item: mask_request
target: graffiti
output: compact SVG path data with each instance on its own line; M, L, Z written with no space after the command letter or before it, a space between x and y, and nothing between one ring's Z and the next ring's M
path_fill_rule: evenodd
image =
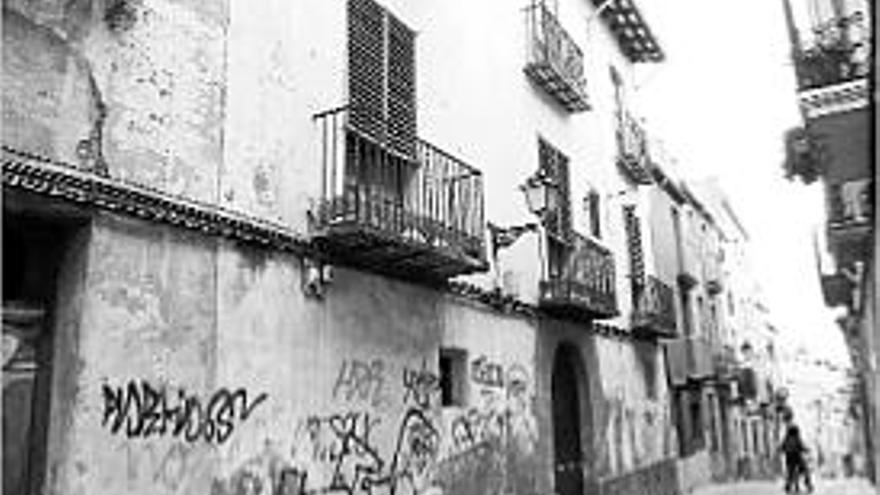
M413 493L423 492L430 484L431 469L439 451L440 434L423 410L416 408L411 408L405 414L401 422L390 471L391 475L392 493L398 493L404 486L404 481Z
M226 480L214 479L211 489L211 495L303 495L309 493L305 487L307 475L303 470L291 466L268 440L263 450L240 466Z
M496 387L500 387L504 386L504 372L503 367L499 364L491 361L484 355L477 358L471 362L471 372L472 380L477 383L485 386Z
M430 407L431 399L440 389L438 376L426 368L426 362L422 361L421 369L404 368L403 372L404 404L413 403L420 407L425 408Z
M264 392L250 400L245 389L233 391L223 388L215 392L205 402L182 389L178 389L176 396L163 387L157 389L145 381L131 380L127 385L114 387L106 384L102 385L103 407L102 426L108 427L112 434L123 433L129 438L146 438L170 435L191 442L199 440L221 444L231 436L237 423L246 421L254 411L268 396Z
M381 359L373 359L370 363L354 359L343 361L334 384L332 394L333 398L348 401L358 400L367 401L374 407L381 406L385 401L385 381L384 377L385 365Z
M469 408L465 413L453 420L450 426L450 430L454 445L458 451L462 451L474 448L479 444L488 443L505 436L508 424L508 415L502 410L489 409Z

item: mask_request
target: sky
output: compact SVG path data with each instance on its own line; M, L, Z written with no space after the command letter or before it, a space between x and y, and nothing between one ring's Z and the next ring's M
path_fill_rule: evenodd
M650 132L659 137L677 161L677 170L685 178L717 177L751 236L753 266L774 319L780 328L782 342L794 348L802 346L817 357L841 364L848 364L847 351L839 328L834 322L836 312L823 306L813 246L814 232L824 223L824 204L821 186L790 182L783 177L783 132L800 122L782 0L744 0L737 2L714 0L641 0L639 4L666 54L666 61L637 69L637 102Z

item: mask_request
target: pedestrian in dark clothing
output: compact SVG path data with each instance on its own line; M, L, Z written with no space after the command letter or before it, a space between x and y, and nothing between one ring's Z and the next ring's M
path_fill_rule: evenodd
M799 433L799 428L794 425L789 426L784 439L780 447L780 449L784 455L786 468L786 479L785 488L786 492L799 492L799 477L804 476L806 487L809 493L813 490L806 458L807 449L802 440Z

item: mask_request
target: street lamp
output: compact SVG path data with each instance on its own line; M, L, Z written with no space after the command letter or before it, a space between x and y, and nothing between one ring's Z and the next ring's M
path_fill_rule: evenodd
M519 186L525 195L527 206L532 213L543 220L547 213L556 209L558 205L559 197L558 186L540 170L527 179L523 185Z
M526 179L527 180L518 188L523 192L529 211L538 218L542 225L548 214L557 208L559 201L559 189L556 183L540 170ZM491 234L493 254L497 255L498 250L508 247L514 243L527 231L537 231L539 223L529 222L522 225L507 227L502 227L489 223L488 226Z

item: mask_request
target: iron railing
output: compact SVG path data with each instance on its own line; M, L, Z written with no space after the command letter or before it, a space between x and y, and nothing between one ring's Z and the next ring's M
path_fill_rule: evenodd
M872 199L873 195L873 183L869 178L846 181L834 184L829 184L827 188L828 222L830 227L844 227L866 225L871 223L873 215Z
M543 1L533 2L525 9L528 41L527 63L525 69L526 74L542 87L564 107L571 112L581 111L589 109L584 72L583 54L581 50Z
M828 20L813 27L811 42L805 46L798 47L794 57L798 83L798 87L801 91L820 88L868 77L872 69L872 54L869 22L864 12L855 12L848 15Z
M542 305L568 308L582 311L596 317L612 317L618 314L616 291L614 257L612 252L594 241L575 232L573 245L562 266L561 272L540 282L540 301Z
M481 171L431 144L417 139L414 148L414 156L397 153L384 143L373 140L349 124L347 107L341 107L314 115L321 128L322 159L321 194L311 212L313 228L322 231L339 229L367 231L388 241L425 247L480 261L485 260L484 243L483 188Z
M625 110L620 110L618 118L618 125L616 134L618 149L618 165L638 184L649 184L653 182L651 171L650 156L647 135L646 131L634 116Z
M634 305L633 316L633 328L639 330L663 336L674 336L676 332L676 319L675 296L673 288L652 275L647 275L642 283L634 284L633 289Z

